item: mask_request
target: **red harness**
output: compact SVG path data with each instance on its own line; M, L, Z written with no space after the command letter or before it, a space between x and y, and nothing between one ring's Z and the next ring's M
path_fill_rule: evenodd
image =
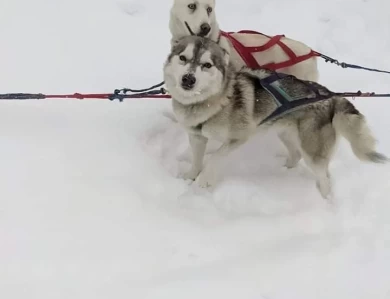
M220 34L230 40L230 41L237 52L242 58L248 67L255 68L255 69L262 68L266 68L271 70L275 70L283 68L289 67L298 63L319 55L318 53L312 50L307 55L298 56L286 45L280 40L285 35L277 35L273 37L268 36L264 34L255 31L247 30L242 30L237 33L252 34L258 34L271 38L268 42L262 46L254 47L247 47L242 44L236 39L231 34L235 32L227 32L221 31ZM262 52L269 49L276 45L282 48L284 52L288 55L289 59L283 62L277 63L270 63L260 66L252 54L256 52Z

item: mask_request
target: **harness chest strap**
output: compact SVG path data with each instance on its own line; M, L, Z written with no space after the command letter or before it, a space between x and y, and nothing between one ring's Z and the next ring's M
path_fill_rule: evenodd
M237 33L252 34L257 34L265 36L270 38L268 42L262 46L252 47L246 47L235 38L231 34L235 32L228 32L220 31L220 35L228 39L232 44L234 48L244 61L248 67L255 68L266 68L272 70L276 70L281 68L285 68L296 64L311 58L318 55L318 53L312 50L307 55L298 56L286 45L280 40L285 35L278 35L271 37L261 33L254 31L246 30L242 30ZM283 62L277 63L270 63L260 66L254 57L253 53L263 52L269 49L276 45L282 48L285 53L289 58L289 59Z

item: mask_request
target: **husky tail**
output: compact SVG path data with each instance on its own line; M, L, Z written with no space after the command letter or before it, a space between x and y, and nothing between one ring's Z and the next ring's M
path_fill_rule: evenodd
M333 120L333 125L336 131L348 140L354 153L360 160L376 163L385 163L390 161L389 158L382 154L377 152L375 148L376 142L366 122L364 115L359 112L354 106L354 105L344 98L339 98L335 100L335 114Z

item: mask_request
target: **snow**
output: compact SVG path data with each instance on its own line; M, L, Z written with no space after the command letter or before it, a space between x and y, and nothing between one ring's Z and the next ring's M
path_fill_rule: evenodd
M0 206L0 298L14 299L27 298L84 298L190 299L194 298L287 299L390 299L390 167L359 163L345 142L341 143L331 167L335 196L334 205L329 205L318 195L312 176L303 163L294 171L282 168L284 148L272 134L258 136L231 156L224 170L224 179L214 192L199 189L177 178L178 172L189 167L188 159L182 155L188 144L183 131L164 114L171 109L169 100L127 100L123 103L98 100L1 101L0 106L1 169ZM77 92L109 92L122 87L146 87L162 81L162 65L169 49L168 17L171 0L67 0L3 0L0 4L0 93L18 92L70 93ZM308 44L314 49L344 61L390 70L390 28L388 0L300 0L246 1L219 0L217 11L222 29L228 30L252 29L271 34L283 33ZM320 60L321 81L334 91L366 91L389 92L389 75L337 68ZM360 98L353 102L364 113L379 143L379 150L390 155L389 119L390 99L374 99Z

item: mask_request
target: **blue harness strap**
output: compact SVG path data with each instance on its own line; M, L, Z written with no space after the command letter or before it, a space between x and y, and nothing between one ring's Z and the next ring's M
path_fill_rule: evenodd
M261 85L268 93L272 95L274 99L277 106L276 110L262 121L259 125L261 125L284 114L291 112L300 108L305 105L311 104L317 102L328 99L335 94L332 92L321 86L322 95L320 92L320 89L312 85L308 82L299 79L294 76L276 72L263 79L259 79ZM316 95L313 97L295 97L291 95L284 91L282 87L280 86L279 81L285 78L289 78L302 84L303 84L312 91Z

